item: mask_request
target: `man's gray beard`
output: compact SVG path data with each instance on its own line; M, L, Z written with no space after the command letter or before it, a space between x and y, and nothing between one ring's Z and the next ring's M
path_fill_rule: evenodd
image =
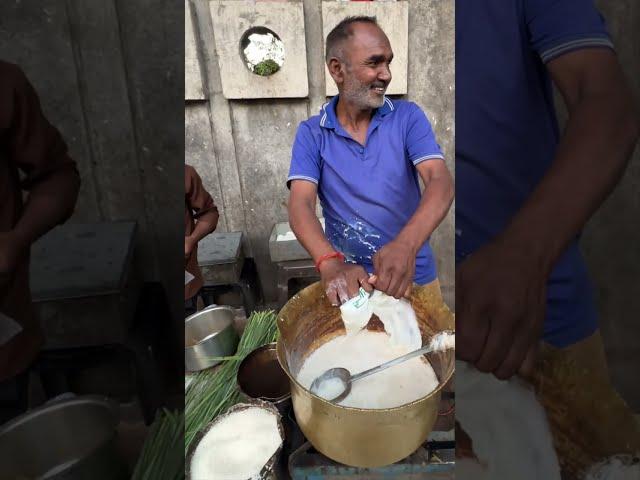
M384 96L380 96L380 101L377 103L371 95L371 91L370 87L364 87L361 85L356 83L350 94L342 92L345 98L351 103L364 109L373 109L381 107L384 103ZM349 88L345 88L345 90L350 90Z

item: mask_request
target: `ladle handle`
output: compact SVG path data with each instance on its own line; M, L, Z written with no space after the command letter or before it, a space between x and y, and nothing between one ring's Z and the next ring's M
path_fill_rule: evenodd
M351 381L354 381L378 372L386 369L401 363L412 358L426 354L431 352L433 349L431 345L426 345L419 349L406 354L395 359L391 360L373 368L364 371L354 375L351 377Z

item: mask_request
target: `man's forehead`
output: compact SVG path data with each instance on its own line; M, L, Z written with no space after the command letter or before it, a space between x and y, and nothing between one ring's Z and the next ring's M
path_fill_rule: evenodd
M375 24L362 22L357 22L352 25L352 34L347 41L345 47L348 49L364 49L368 50L377 48L382 49L390 49L391 47L389 39L381 28Z

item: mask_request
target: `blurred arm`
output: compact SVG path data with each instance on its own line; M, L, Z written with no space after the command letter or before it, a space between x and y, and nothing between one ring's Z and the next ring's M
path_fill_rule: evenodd
M639 132L639 122L633 98L615 54L607 49L584 49L563 55L549 62L548 69L567 106L569 118L551 168L507 229L505 237L512 239L538 258L548 272L566 247L579 232L619 181L633 151Z

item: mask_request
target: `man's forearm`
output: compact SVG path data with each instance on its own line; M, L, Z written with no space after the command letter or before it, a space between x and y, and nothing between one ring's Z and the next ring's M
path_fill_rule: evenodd
M638 122L634 110L629 104L629 100L612 95L587 97L577 103L571 111L567 126L551 168L507 229L504 236L525 249L541 261L548 272L567 246L576 236L618 182L628 162L638 136Z
M445 217L453 201L454 193L453 183L448 172L438 177L430 179L425 189L418 207L416 211L405 226L397 236L396 240L406 244L416 252L418 251Z
M303 202L299 202L289 206L289 222L292 229L297 238L310 255L314 261L324 255L335 251L331 244L326 238L322 226L315 213L314 206L308 204Z
M189 236L196 242L198 242L206 236L214 231L217 226L219 218L219 214L216 208L212 210L207 212L198 218L195 224L194 229Z
M25 207L20 219L12 231L19 242L25 249L41 236L70 217L73 212L76 202L80 185L78 174L75 170L70 169L57 172L31 187Z

